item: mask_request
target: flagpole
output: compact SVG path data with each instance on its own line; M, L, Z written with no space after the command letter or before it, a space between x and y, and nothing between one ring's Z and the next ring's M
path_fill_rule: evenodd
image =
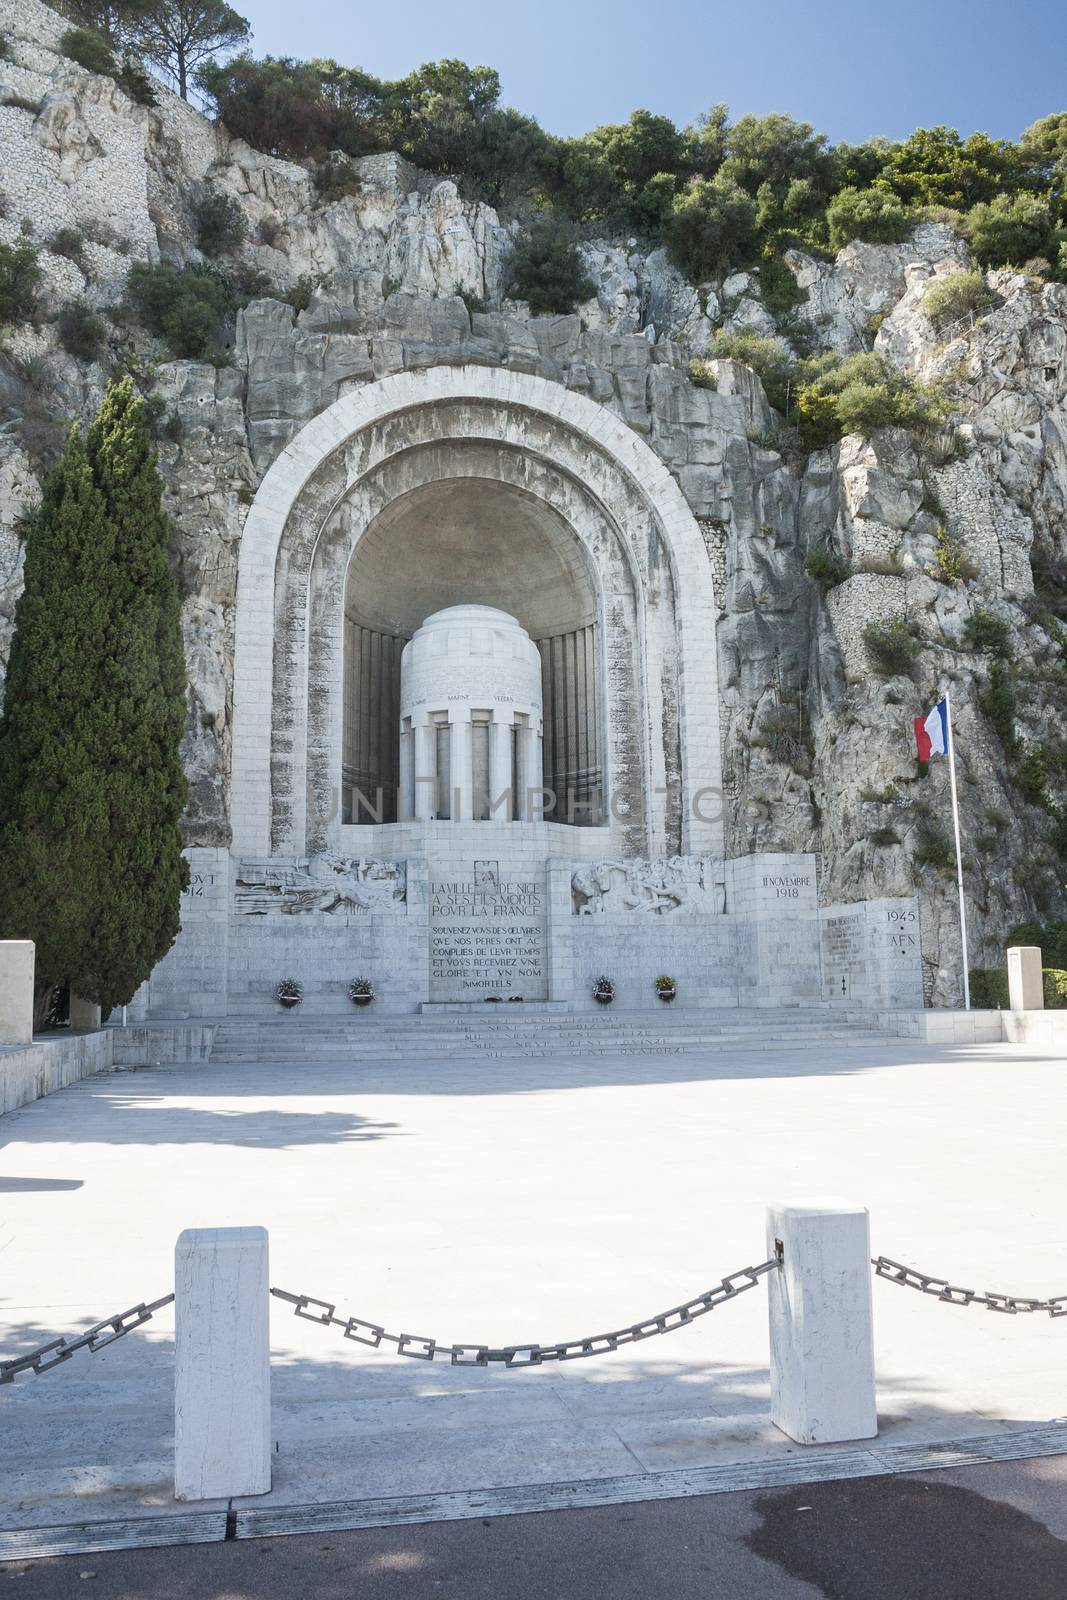
M971 1010L969 976L969 962L965 902L963 881L959 813L958 807L951 700L950 693L946 690L945 696L950 783L953 817L962 950L965 1010Z

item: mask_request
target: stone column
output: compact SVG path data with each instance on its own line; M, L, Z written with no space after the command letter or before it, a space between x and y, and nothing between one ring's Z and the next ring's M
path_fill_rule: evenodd
M520 740L523 794L523 819L529 821L541 821L543 810L543 749L541 732L530 724L520 730Z
M411 821L415 815L414 781L415 775L414 732L408 728L401 731L399 753L399 770L398 821Z
M13 1045L32 1043L35 958L35 943L29 940L0 940L0 1044Z
M419 820L431 820L436 813L436 726L427 720L417 724L414 729L414 817Z
M1025 946L1007 948L1007 962L1010 1008L1012 1012L1044 1010L1044 1001L1041 947Z
M511 821L517 816L515 787L512 756L512 728L510 720L506 713L497 710L489 730L489 790L490 820Z
M451 712L449 725L451 732L450 816L452 821L467 822L473 820L473 771L472 728L470 708L464 707Z

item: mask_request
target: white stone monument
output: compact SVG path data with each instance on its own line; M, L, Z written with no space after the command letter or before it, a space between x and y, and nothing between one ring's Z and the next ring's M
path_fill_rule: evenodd
M402 820L501 821L535 821L540 816L542 783L542 681L540 652L515 618L496 608L474 604L453 606L428 616L403 650L401 667L400 792L399 812Z

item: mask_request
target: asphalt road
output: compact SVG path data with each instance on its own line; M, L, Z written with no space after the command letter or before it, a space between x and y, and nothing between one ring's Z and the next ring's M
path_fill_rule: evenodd
M0 1595L30 1600L295 1600L542 1600L919 1600L996 1600L1021 1593L1029 1600L1063 1600L1067 1593L1067 1457L939 1472L554 1513L23 1562L0 1566Z

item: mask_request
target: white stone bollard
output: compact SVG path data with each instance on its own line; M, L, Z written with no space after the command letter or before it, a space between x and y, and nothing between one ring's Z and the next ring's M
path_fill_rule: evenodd
M175 1497L183 1501L263 1494L271 1488L268 1233L261 1226L185 1230L178 1238L175 1255L176 1356L175 1363Z
M1007 964L1010 1008L1012 1012L1044 1010L1042 955L1041 947L1017 946L1007 948Z
M0 940L0 1045L18 1045L32 1043L35 958L35 943L29 940Z
M774 1254L778 1240L784 1249L781 1267L768 1276L772 1422L791 1438L803 1444L838 1442L877 1436L874 1367L869 1222L867 1209L836 1198L820 1198L804 1203L770 1205L767 1216L768 1255Z

